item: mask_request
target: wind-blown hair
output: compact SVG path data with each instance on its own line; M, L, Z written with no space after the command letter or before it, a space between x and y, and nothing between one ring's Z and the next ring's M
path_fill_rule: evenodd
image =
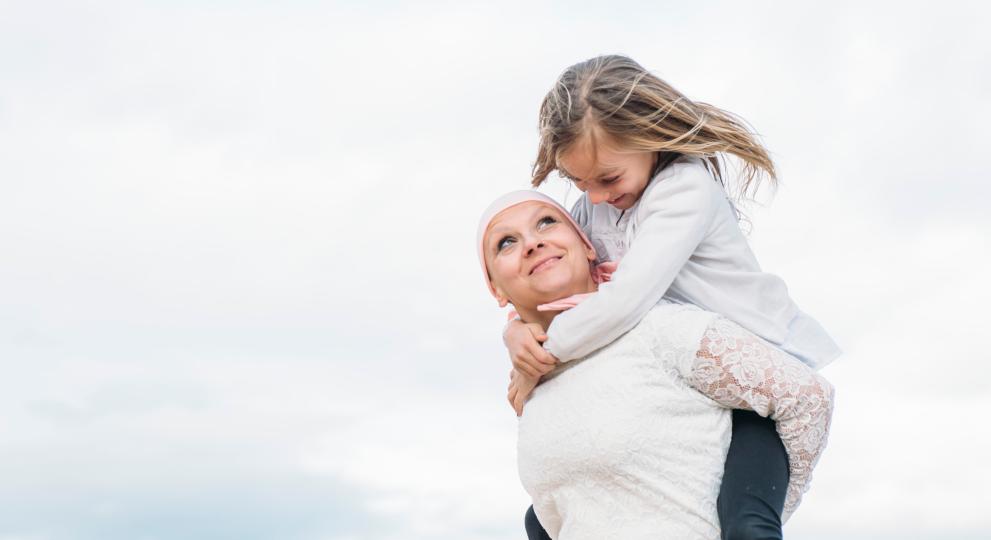
M558 165L560 156L587 137L593 149L597 140L603 139L622 150L659 152L661 167L680 155L701 157L709 161L718 180L724 185L720 154L730 154L740 159L743 165L739 193L745 197L756 191L764 176L775 186L777 179L773 162L754 132L744 120L728 112L706 103L694 102L628 57L617 55L607 55L593 58L566 68L542 102L539 115L539 149L532 173L532 186L539 186Z

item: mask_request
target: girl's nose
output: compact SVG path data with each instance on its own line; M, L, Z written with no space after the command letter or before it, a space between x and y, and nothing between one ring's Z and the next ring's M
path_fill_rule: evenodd
M588 195L589 199L592 204L598 204L610 200L610 193L606 191L593 190L589 190Z

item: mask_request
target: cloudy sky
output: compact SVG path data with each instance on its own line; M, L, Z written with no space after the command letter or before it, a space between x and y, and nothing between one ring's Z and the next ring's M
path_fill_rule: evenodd
M832 437L805 503L785 530L791 539L986 539L989 535L991 356L987 343L991 223L987 125L991 125L991 10L978 3L801 3L675 2L327 3L312 1L36 2L0 0L0 534L0 540L270 539L275 540L505 540L521 538L526 499L515 470L515 417L504 400L508 363L499 336L503 316L483 287L472 244L477 215L495 195L526 186L536 144L536 109L561 69L598 53L627 53L691 96L742 114L761 133L781 168L783 184L767 205L753 208L752 243L765 269L784 276L799 304L831 330L848 354L823 372L839 389ZM545 191L570 203L577 194L557 179Z

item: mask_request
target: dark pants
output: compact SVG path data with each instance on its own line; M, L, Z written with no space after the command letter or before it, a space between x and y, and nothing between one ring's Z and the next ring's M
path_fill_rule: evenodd
M733 410L732 439L726 460L724 474L717 504L723 540L782 540L781 515L789 476L787 455L776 431L774 422L751 411ZM525 528L529 540L550 540L549 536L540 524L531 506L525 514Z

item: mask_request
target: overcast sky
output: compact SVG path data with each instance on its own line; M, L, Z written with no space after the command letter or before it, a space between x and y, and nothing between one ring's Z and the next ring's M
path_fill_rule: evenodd
M561 2L324 3L312 1L0 2L0 500L0 540L270 539L275 540L505 540L522 538L522 513L528 503L515 471L516 418L504 400L508 362L499 337L504 316L484 288L473 245L477 216L495 195L527 186L536 145L536 110L560 70L598 53L626 53L691 96L743 115L763 136L782 172L782 186L766 206L753 208L752 244L765 269L783 276L800 305L830 329L847 354L823 372L838 388L832 436L805 503L785 529L790 539L975 539L989 537L991 355L987 341L991 223L986 131L991 123L991 11L980 3ZM570 204L577 193L556 179L544 191Z

